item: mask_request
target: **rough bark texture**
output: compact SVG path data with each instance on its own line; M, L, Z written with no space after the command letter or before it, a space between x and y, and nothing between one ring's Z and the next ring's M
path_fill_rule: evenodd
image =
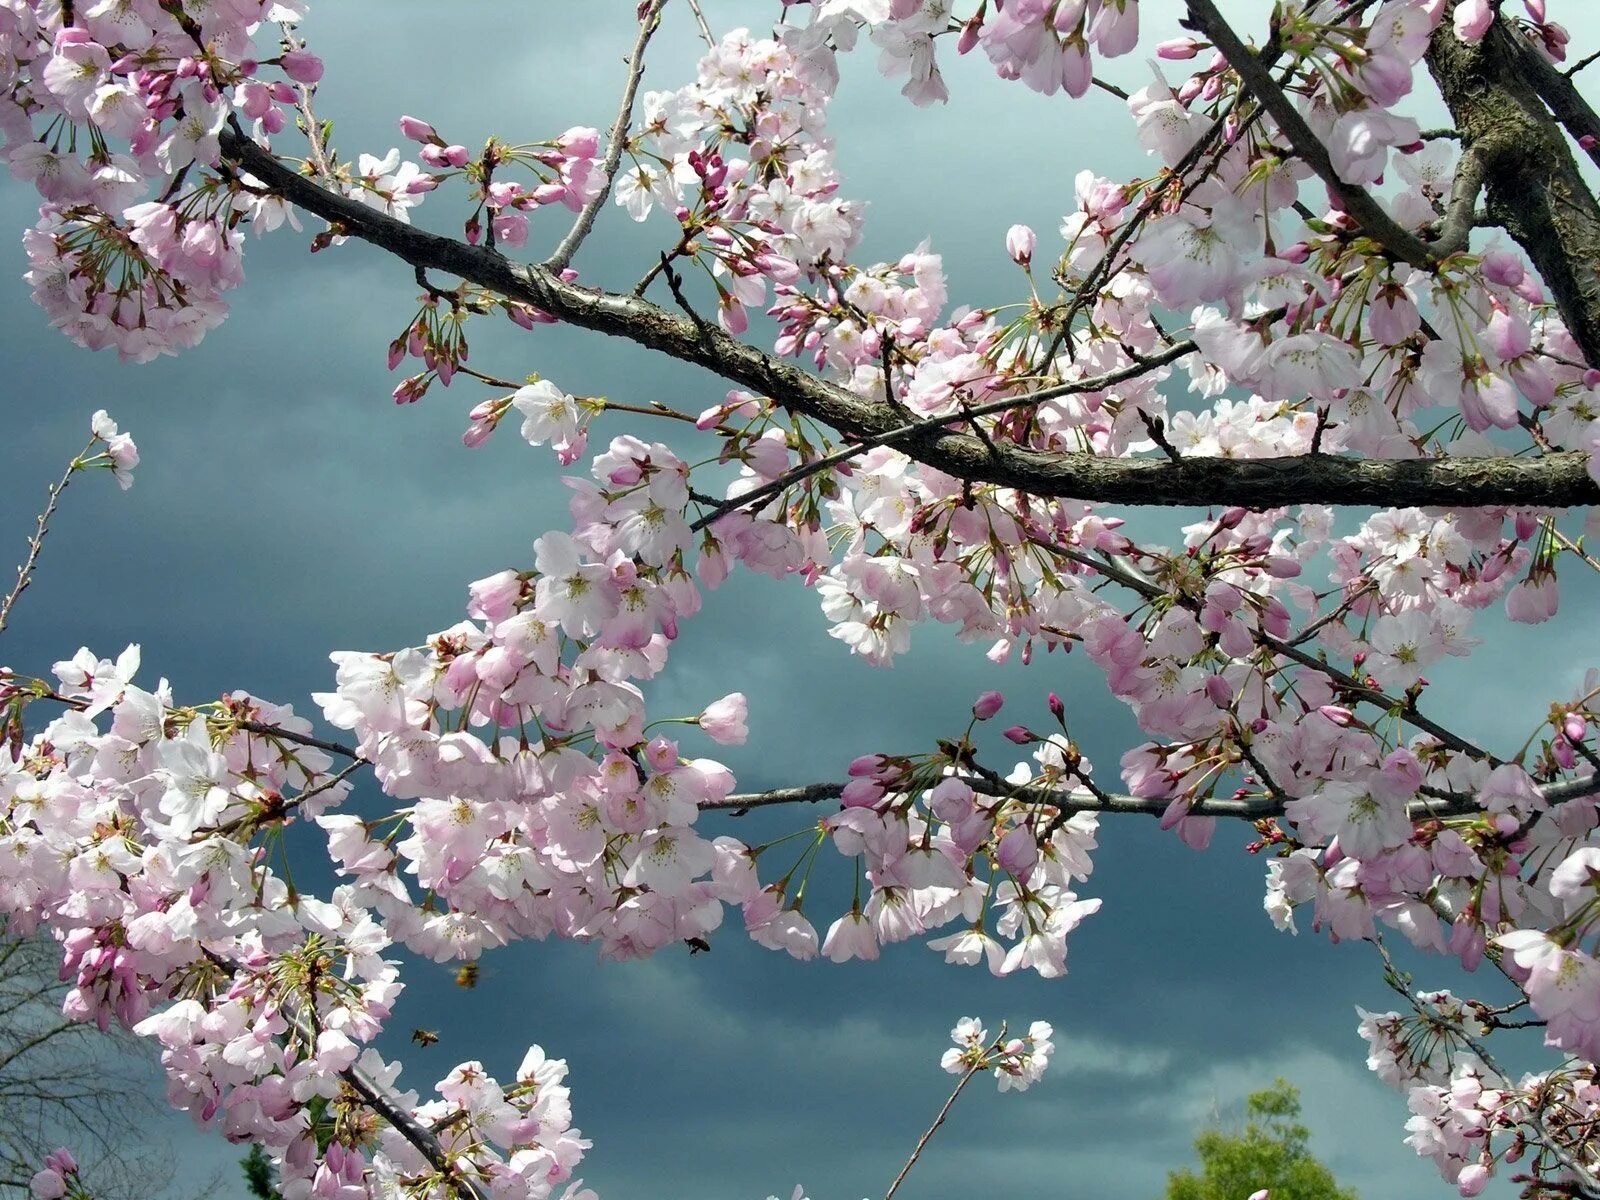
M1583 179L1566 137L1537 92L1519 36L1499 18L1478 45L1461 43L1447 15L1434 35L1427 56L1427 63L1462 136L1463 152L1477 153L1484 167L1488 219L1508 232L1534 263L1590 366L1600 366L1600 206Z
M568 324L625 339L685 362L691 362L853 437L876 438L955 478L999 485L1036 495L1131 505L1276 507L1306 503L1338 505L1472 507L1578 507L1600 502L1600 488L1586 471L1586 455L1568 452L1534 458L1366 459L1313 455L1268 459L1186 458L1180 461L1111 459L1088 454L1047 453L991 441L940 425L904 432L905 412L864 398L726 334L714 323L681 315L632 295L609 293L567 282L547 269L512 261L495 252L427 232L360 204L296 173L249 139L231 130L223 135L223 155L271 191L417 267L447 272L507 297L537 306Z

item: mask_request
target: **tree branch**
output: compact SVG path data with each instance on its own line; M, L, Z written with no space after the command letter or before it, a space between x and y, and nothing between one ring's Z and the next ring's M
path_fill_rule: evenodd
M35 531L29 542L28 553L23 563L17 569L17 577L13 588L0 604L0 633L5 629L13 608L19 598L32 582L33 572L37 564L48 529L48 524L57 509L62 494L69 485L74 474L79 468L81 456L74 458L60 479L50 488L46 506L37 518Z
M1579 90L1570 73L1561 72L1541 54L1527 38L1509 34L1516 47L1520 66L1536 91L1549 107L1555 118L1580 145L1587 139L1586 153L1596 165L1600 165L1600 117ZM1584 64L1573 67L1574 73Z
M1327 150L1254 52L1244 45L1211 0L1186 0L1190 23L1213 43L1253 96L1266 109L1297 154L1315 171L1365 233L1395 256L1423 270L1433 269L1434 256L1420 239L1397 224L1368 192L1341 179Z
M1475 143L1462 154L1453 178L1451 193L1445 215L1433 244L1434 251L1442 257L1467 249L1471 233L1477 224L1477 201L1483 190L1487 171L1487 162L1482 143Z
M282 727L252 720L235 720L221 716L218 719L234 725L243 730L317 749L353 760L359 760L361 756L355 749L343 744L288 730Z
M1048 805L1070 814L1083 813L1138 814L1160 817L1171 803L1171 797L1144 798L1127 795L1096 793L1088 789L1059 789L1025 786L1010 788L997 785L980 777L962 777L977 794L996 799L1014 799L1027 803ZM812 803L840 799L845 785L836 783L818 783L755 793L734 794L718 801L708 801L699 805L702 811L733 810L737 811L795 803ZM1227 798L1198 800L1190 811L1192 815L1228 817L1252 821L1283 814L1281 806L1269 800L1239 800Z
M698 30L702 39L707 44L708 48L715 49L717 43L710 27L707 22L698 0L687 0L688 6L697 23Z
M975 793L994 799L1009 799L1054 807L1066 814L1091 813L1163 816L1173 797L1138 797L1122 794L1098 793L1087 788L1057 789L1032 786L1004 787L978 776L962 776ZM758 792L733 794L720 800L701 802L700 812L731 811L737 814L753 809L793 804L820 803L840 799L846 785L838 783L817 783ZM1189 816L1237 819L1252 822L1284 815L1288 797L1273 788L1275 795L1253 799L1209 798L1196 801L1189 811ZM1473 797L1454 793L1443 799L1430 798L1413 801L1408 805L1408 817L1415 822L1480 814L1483 810ZM1600 773L1540 786L1539 791L1550 806L1600 793Z
M1419 1016L1430 1023L1451 1025L1456 1035L1488 1068L1509 1081L1511 1077L1502 1070L1481 1039L1477 1038L1463 1023L1447 1019L1435 1005L1427 1004L1410 987L1410 975L1398 969L1380 935L1372 939L1383 961L1386 981L1390 987L1407 1000ZM1579 1190L1574 1194L1588 1198L1600 1198L1600 1180L1566 1148L1550 1129L1540 1108L1530 1104L1528 1108L1528 1118L1541 1140L1535 1143L1548 1150L1574 1178ZM1518 982L1508 974L1513 983Z
M349 746L267 723L218 714L198 713L200 719L227 725L271 738L318 749L353 760L364 761L357 750ZM82 710L88 707L88 700L69 697L52 690L38 692L33 698L61 704L70 709ZM0 669L0 678L6 678L4 669Z
M982 1061L971 1064L963 1074L952 1092L941 1108L930 1126L915 1145L909 1157L886 1192L884 1200L891 1200L931 1139L943 1124L955 1102L963 1091L982 1068ZM1003 1025L995 1049L1003 1044L1005 1029Z
M1468 45L1459 39L1447 14L1433 35L1426 55L1427 65L1463 137L1463 153L1478 152L1484 161L1488 219L1506 230L1529 257L1552 296L1569 331L1582 348L1587 366L1600 367L1600 205L1580 172L1568 139L1536 89L1543 84L1557 104L1565 97L1581 105L1576 89L1528 46L1526 40L1498 17L1479 43ZM1582 113L1562 109L1583 130L1596 118L1585 104Z
M475 1182L454 1171L442 1145L435 1134L415 1119L391 1098L387 1090L372 1080L358 1067L352 1067L341 1073L341 1077L357 1092L368 1106L394 1128L442 1174L446 1176L452 1189L464 1200L488 1200L488 1193Z
M640 30L629 61L629 71L618 113L609 133L609 141L603 167L605 179L600 191L585 204L568 233L543 265L547 269L556 273L564 270L591 230L599 213L609 198L628 138L635 98L644 70L646 49L660 22L660 14L667 0L650 0L648 9L641 19Z
M1411 700L1392 697L1326 662L1300 649L1292 643L1255 629L1250 632L1256 644L1263 649L1323 674L1352 696L1389 712L1396 712L1447 747L1494 764L1499 761L1486 751L1422 714ZM1033 538L1033 544L1096 572L1150 600L1167 597L1165 589L1114 563L1097 559L1076 548L1060 545L1041 538ZM1198 614L1200 605L1191 598L1179 596L1178 601ZM1600 790L1599 780L1594 790Z
M571 325L622 338L685 362L694 363L858 439L889 435L910 456L953 477L1025 491L1036 496L1143 505L1221 505L1262 509L1305 503L1345 505L1571 507L1600 502L1600 487L1587 474L1587 456L1577 451L1534 458L1358 459L1325 455L1268 459L1186 458L1180 462L1052 453L1003 444L991 447L978 437L936 425L905 433L903 416L887 405L871 402L726 334L716 326L695 323L635 296L609 293L568 283L543 267L514 263L496 253L420 230L299 176L258 145L231 129L222 132L223 153L276 194L413 265L446 271L507 297L530 303ZM994 402L1000 410L1038 401L1052 392Z

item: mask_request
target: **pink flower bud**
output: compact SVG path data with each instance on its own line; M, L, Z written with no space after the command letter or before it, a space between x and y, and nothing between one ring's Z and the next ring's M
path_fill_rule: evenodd
M288 77L300 83L308 85L316 84L324 75L324 66L322 60L317 56L306 50L295 50L284 54L280 61L281 68Z
M1576 756L1571 742L1561 735L1557 735L1552 744L1552 754L1557 763L1562 769L1571 770L1576 766Z
M883 754L865 754L850 763L850 769L849 773L851 779L869 779L883 769Z
M1353 719L1352 711L1344 707L1330 704L1320 706L1317 711L1325 718L1336 725L1343 727L1349 726Z
M747 720L748 716L747 700L743 693L735 692L724 697L706 708L698 718L701 729L716 742L726 745L739 745L744 743L748 736Z
M996 858L1000 865L1014 876L1025 876L1038 861L1038 845L1031 831L1025 825L1014 828L1001 839L996 851Z
M1048 694L1047 703L1050 711L1057 719L1061 719L1064 715L1064 704L1058 694L1052 692Z
M1492 282L1508 287L1514 287L1521 282L1525 276L1525 269L1521 259L1513 253L1506 251L1491 251L1483 256L1481 267L1485 277Z
M403 115L400 119L400 128L403 136L421 143L430 143L438 140L438 134L432 125L417 118Z
M977 699L972 707L973 714L977 720L983 721L992 718L1002 707L1004 703L1004 695L998 691L984 691Z
M1024 726L1013 726L1003 731L1003 736L1014 743L1020 745L1029 745L1038 738Z
M1485 583L1493 582L1506 572L1511 564L1511 556L1508 549L1492 556L1485 561L1481 569L1479 579Z
M1233 688L1227 679L1218 673L1207 676L1205 683L1205 690L1208 697L1217 708L1225 708L1230 704L1233 698Z
M884 796L884 790L875 780L858 778L847 784L842 791L841 802L844 807L872 807Z
M1036 235L1029 226L1021 224L1011 225L1006 236L1006 246L1008 255L1018 264L1025 267L1029 265L1036 246Z
M1183 37L1160 42L1156 47L1157 57L1170 61L1184 61L1194 58L1198 52L1200 46L1192 38Z
M1582 714L1575 712L1570 712L1564 718L1562 724L1562 732L1569 741L1575 744L1585 740L1587 732L1586 718Z
M575 127L562 134L557 140L557 144L572 158L589 159L595 158L599 151L599 130L589 127Z

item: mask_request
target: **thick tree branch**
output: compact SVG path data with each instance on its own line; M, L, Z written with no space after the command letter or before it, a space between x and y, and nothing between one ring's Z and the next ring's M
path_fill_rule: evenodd
M1138 797L1122 794L1097 793L1085 788L1059 789L1025 786L1013 788L999 786L977 775L964 778L977 794L997 799L1005 798L1054 807L1066 814L1088 813L1163 816L1171 802L1171 797ZM844 783L820 783L726 796L723 800L702 802L700 811L744 811L760 808L833 801L842 798ZM1197 801L1189 811L1190 815L1238 819L1252 822L1284 815L1287 796L1279 794L1251 799L1214 798ZM1443 798L1424 798L1409 803L1408 814L1414 822L1481 814L1483 810L1470 795L1458 794ZM1541 786L1539 790L1550 806L1600 793L1600 773Z
M1395 222L1370 193L1341 179L1326 148L1275 81L1262 60L1241 41L1211 0L1186 0L1191 25L1213 43L1258 103L1264 107L1297 153L1316 173L1362 230L1396 257L1424 270L1432 268L1435 257L1421 240Z
M999 787L980 777L968 777L964 780L979 794L994 798L1012 798L1027 803L1049 805L1067 813L1135 814L1160 817L1171 803L1171 797L1146 798L1113 794L1097 794L1087 789L1057 789L1021 786L1013 788ZM701 811L742 810L800 803L813 803L837 800L843 795L844 784L819 783L756 793L733 794L721 800L701 803ZM1198 801L1190 811L1193 815L1237 818L1251 821L1282 814L1281 806L1269 800L1240 800L1226 798Z
M1590 366L1600 366L1600 205L1582 177L1568 140L1534 87L1542 77L1535 64L1543 61L1499 18L1478 44L1463 44L1447 15L1433 35L1425 60L1463 137L1463 155L1480 154L1484 168L1489 220L1506 230L1533 262ZM1570 84L1552 70L1555 82Z
M1528 39L1512 35L1510 39L1517 49L1521 66L1533 87L1568 133L1582 145L1585 138L1590 142L1585 149L1591 160L1600 166L1600 117L1579 90L1570 73L1562 72L1546 59Z
M1034 495L1137 505L1223 505L1263 509L1310 502L1342 505L1572 507L1600 502L1600 487L1589 477L1583 453L1548 455L1537 459L1481 458L1366 460L1324 455L1273 459L1186 458L1182 461L1107 459L1088 454L1049 453L985 440L938 425L903 434L904 413L865 399L702 323L696 323L635 296L607 293L566 282L542 267L511 262L497 253L420 230L301 177L236 130L223 132L223 154L273 192L412 265L449 272L506 297L529 303L572 325L617 337L697 365L858 439L892 435L905 454L957 478L1022 490ZM1025 395L1000 407L1038 402Z
M953 423L950 416L943 415L907 423L882 433L861 438L836 451L801 464L778 478L719 504L696 521L692 528L698 531L730 512L750 509L810 477L854 458L877 446L897 444L922 433L940 430ZM1126 367L1017 396L964 408L960 416L965 423L982 416L1030 409L1046 402L1072 395L1102 390L1182 358L1198 349L1192 340L1176 344L1159 354ZM997 451L992 441L985 443Z

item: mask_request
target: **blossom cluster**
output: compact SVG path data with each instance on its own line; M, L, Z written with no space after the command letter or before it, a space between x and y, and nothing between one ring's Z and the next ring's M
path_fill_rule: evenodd
M1361 1012L1360 1034L1369 1045L1368 1065L1383 1081L1406 1093L1410 1113L1407 1142L1420 1155L1433 1159L1442 1176L1468 1197L1482 1193L1499 1165L1526 1162L1526 1179L1572 1178L1574 1173L1592 1173L1600 1164L1593 1133L1600 1119L1600 1084L1593 1061L1569 1060L1556 1070L1512 1078L1486 1059L1480 1038L1502 1014L1440 990L1414 996L1415 1014Z
M949 1073L963 1075L991 1069L1000 1091L1023 1091L1043 1077L1054 1049L1052 1025L1042 1021L1032 1022L1025 1037L1006 1037L1004 1030L993 1040L977 1018L966 1017L959 1021L950 1034L954 1047L946 1050L941 1057L941 1066Z
M161 1045L169 1100L233 1139L255 1141L274 1155L285 1195L434 1195L456 1174L483 1181L496 1195L544 1198L566 1182L588 1144L572 1126L562 1063L531 1049L512 1085L502 1088L475 1062L455 1068L426 1102L396 1088L397 1065L384 1062L372 1046L402 989L395 961L383 956L393 942L367 898L348 885L321 899L296 891L275 866L286 822L338 809L350 787L294 712L238 692L205 709L176 707L164 680L152 692L135 684L140 652L132 646L112 661L85 651L54 666L55 684L0 674L7 703L65 703L67 710L0 760L0 900L14 933L50 933L62 947L67 1016L106 1026L114 1020ZM70 1158L47 1165L33 1183L37 1196L73 1194ZM433 1159L421 1153L406 1130L427 1127L447 1130ZM403 1114L400 1124L380 1122L378 1112Z
M419 151L340 162L310 111L320 64L297 37L293 3L108 0L71 7L19 1L0 11L8 68L4 156L47 202L27 242L36 296L69 335L141 359L197 341L241 277L242 230L295 220L283 195L231 166L222 144L237 122L261 145L305 117L305 177L397 220L447 182L465 189L467 246L519 250L539 209L591 212L607 195L636 221L667 217L671 243L631 295L596 299L624 312L660 280L698 321L684 278L712 299L721 331L770 339L765 378L794 360L865 421L834 429L792 403L737 387L693 415L696 453L628 433L590 454L590 425L609 405L535 377L508 386L468 365L467 321L496 310L525 328L558 319L521 296L431 282L388 358L422 363L394 392L408 402L465 374L499 393L472 408L465 441L478 446L516 412L524 439L573 467L568 526L535 539L531 563L472 582L464 620L407 648L334 654L335 684L315 700L398 808L374 821L349 810L343 775L294 714L241 694L203 711L133 685L138 653L58 663L56 686L1 675L15 754L0 770L0 908L61 939L76 1017L124 1023L162 1042L173 1101L280 1158L289 1188L320 1195L433 1195L457 1177L540 1199L567 1182L583 1150L557 1064L536 1049L504 1087L479 1063L462 1064L420 1102L369 1047L401 987L388 947L464 961L519 938L570 937L622 959L709 937L735 905L751 938L800 958L863 959L916 936L957 964L1064 974L1068 936L1100 903L1081 898L1103 811L1152 811L1189 846L1205 848L1223 816L1254 822L1271 920L1350 942L1393 929L1419 949L1505 970L1564 1064L1513 1083L1476 1048L1467 1007L1436 993L1422 1018L1368 1017L1373 1069L1409 1091L1411 1143L1467 1195L1529 1150L1550 1179L1578 1169L1562 1149L1594 1118L1600 1031L1600 758L1591 744L1600 674L1549 703L1518 753L1481 746L1441 722L1434 685L1474 652L1484 611L1535 624L1559 615L1558 571L1595 566L1568 514L1526 506L1386 507L1342 522L1324 505L1213 509L1158 545L1100 506L936 470L922 449L942 438L975 438L996 462L1511 458L1600 451L1600 372L1521 252L1491 238L1445 240L1460 152L1399 111L1435 38L1478 42L1497 20L1550 60L1567 40L1536 0L1517 21L1481 0L1280 4L1270 50L1288 102L1324 147L1337 185L1325 190L1220 50L1192 37L1167 43L1125 104L1152 174L1124 183L1082 171L1056 235L1014 225L994 256L1020 273L1016 304L953 305L942 258L924 241L889 262L855 263L867 208L845 192L827 120L845 56L865 39L918 104L947 99L938 41L1035 90L1078 97L1140 38L1138 0L1015 0L959 10L941 0L829 0L788 6L769 37L740 29L712 43L685 87L643 93L637 126L612 148L584 126L537 144L493 139L474 151L409 115L399 127ZM984 761L979 730L1006 702L985 692L966 731L919 752L863 752L798 853L711 834L702 815L747 804L727 767L669 734L743 742L749 702L735 691L688 719L651 717L644 700L683 624L738 566L812 589L833 638L873 664L892 664L928 622L1028 666L1078 649L1139 724L1114 795L1072 735L1066 701L1002 734L1032 757L1002 770ZM1052 1051L1047 1024L1000 1045L967 1020L945 1066L994 1068L1003 1090L1036 1080ZM343 882L325 901L297 892L274 867L285 822L316 823ZM830 844L867 885L821 935L807 912L806 880ZM1345 202L1358 193L1432 257L1383 253ZM100 459L125 480L138 451L99 413ZM70 709L25 738L21 710L44 700Z

